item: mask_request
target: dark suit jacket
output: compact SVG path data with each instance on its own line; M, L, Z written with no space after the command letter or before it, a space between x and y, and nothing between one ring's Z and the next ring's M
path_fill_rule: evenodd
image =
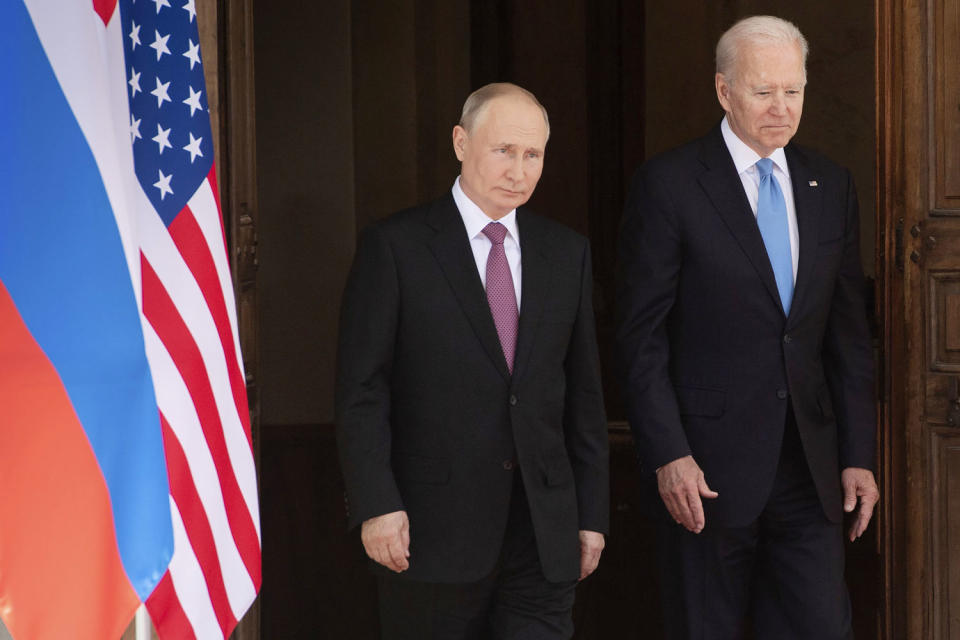
M620 237L618 297L618 337L628 414L643 472L692 453L719 498L704 501L708 523L737 527L756 519L770 493L776 471L788 404L792 404L808 464L826 515L835 522L842 518L840 471L847 466L874 468L875 416L872 349L865 315L864 284L860 263L857 201L849 172L816 153L791 143L785 148L795 199L799 237L799 265L790 315L786 318L760 232L718 125L708 136L651 160L635 173Z
M510 376L460 214L450 193L436 202L399 212L364 231L344 293L340 330L337 387L337 437L350 511L350 527L372 517L405 508L410 519L410 578L435 582L466 582L480 579L493 570L504 537L514 473L522 473L544 573L549 581L574 580L579 572L578 530L608 531L608 447L592 307L591 256L586 238L521 208L517 214L522 260L522 300L514 372Z

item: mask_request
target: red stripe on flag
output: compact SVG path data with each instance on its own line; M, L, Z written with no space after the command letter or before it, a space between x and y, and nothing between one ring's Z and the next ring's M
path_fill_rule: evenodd
M200 288L218 332L226 360L231 388L235 403L248 443L252 449L252 442L244 376L240 370L229 318L221 287L220 280L212 255L194 215L187 205L168 228L172 239Z
M196 635L181 605L174 588L169 569L145 603L158 632L159 638L176 638L180 640L196 640Z
M179 441L171 429L165 416L161 413L161 420L168 473L170 480L171 493L184 522L188 539L202 571L215 614L224 636L228 636L237 623L231 609L226 591L212 531L199 495L194 484L186 457Z
M141 253L144 314L166 348L185 383L199 419L219 480L230 528L244 564L252 580L258 588L261 583L260 549L257 532L232 467L224 436L222 425L206 368L199 349L177 309L146 257ZM189 529L190 523L184 522Z
M119 638L140 603L128 579L119 556L109 493L100 467L56 369L32 336L4 284L0 281L0 396L2 441L0 445L0 612L13 637L37 640Z
M212 164L207 177L216 203L218 212L222 211L219 191L216 174L216 163ZM221 230L224 235L224 246L229 262L229 252L226 241L222 216L219 216Z
M108 25L111 17L115 10L119 0L93 0L93 7L96 12L101 18L104 24Z

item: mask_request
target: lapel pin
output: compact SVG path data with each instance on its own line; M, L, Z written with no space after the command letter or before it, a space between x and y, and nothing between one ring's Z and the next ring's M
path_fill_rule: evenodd
M808 185L811 187L816 187L818 186L818 182L816 180L812 180L808 182Z

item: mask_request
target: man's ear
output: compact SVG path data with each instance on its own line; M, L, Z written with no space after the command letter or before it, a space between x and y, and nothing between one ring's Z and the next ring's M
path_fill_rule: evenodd
M725 77L722 73L716 73L715 78L715 83L718 100L725 111L730 111L730 104L729 99L730 87Z
M453 148L458 160L463 161L465 150L469 136L465 129L461 125L456 125L453 129L452 136Z

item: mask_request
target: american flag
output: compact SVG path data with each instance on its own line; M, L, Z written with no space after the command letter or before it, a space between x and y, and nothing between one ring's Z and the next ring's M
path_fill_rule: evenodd
M228 636L255 598L261 583L260 521L247 401L238 336L235 303L218 197L210 121L194 0L119 0L130 116L129 131L136 175L153 213L138 217L139 229L143 312L149 326L144 329L147 354L156 389L168 468L175 549L168 571L146 603L161 638L211 638Z

